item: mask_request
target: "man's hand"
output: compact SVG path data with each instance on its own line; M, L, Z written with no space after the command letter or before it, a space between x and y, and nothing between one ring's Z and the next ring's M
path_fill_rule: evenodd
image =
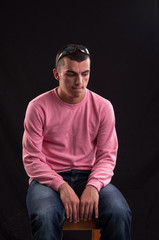
M92 218L93 210L94 208L95 218L98 218L98 208L99 196L98 191L95 187L88 185L83 192L81 196L80 203L80 219L85 221L93 219Z
M66 183L63 183L59 188L60 197L65 209L66 214L66 218L71 222L73 221L75 223L79 222L79 199L72 188Z

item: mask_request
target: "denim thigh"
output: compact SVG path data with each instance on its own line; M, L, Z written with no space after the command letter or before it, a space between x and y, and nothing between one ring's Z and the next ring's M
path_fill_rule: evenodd
M106 185L108 186L103 187L99 193L99 216L98 220L100 224L102 229L101 234L101 239L117 239L128 240L132 237L130 236L131 230L131 211L127 202L124 197L121 193L114 185L110 184Z
M35 215L43 217L45 216L53 218L53 216L56 220L57 221L58 219L58 224L62 224L64 222L65 218L65 214L64 207L60 198L59 193L49 187L46 186L41 184L34 179L31 183L28 190L27 197L26 199L28 212L30 219L33 219L31 218L36 216Z
M108 185L102 188L101 189L99 193L99 214L101 215L106 211L114 212L118 212L118 210L122 211L124 212L125 210L131 213L127 202L122 194L113 184L109 183Z

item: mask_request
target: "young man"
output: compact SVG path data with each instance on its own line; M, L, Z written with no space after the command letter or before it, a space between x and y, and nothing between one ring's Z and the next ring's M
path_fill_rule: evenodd
M120 192L110 183L115 165L118 145L115 127L115 121L113 108L110 102L102 97L87 89L90 73L90 55L87 48L81 45L69 44L60 49L56 57L56 67L53 71L55 79L59 81L59 87L56 88L37 97L30 102L27 109L24 123L25 129L23 139L23 160L26 171L30 179L30 184L27 196L27 206L30 219L33 237L37 240L62 240L62 230L65 220L76 223L82 220L86 221L94 217L101 224L101 240L130 240L131 212L126 201Z

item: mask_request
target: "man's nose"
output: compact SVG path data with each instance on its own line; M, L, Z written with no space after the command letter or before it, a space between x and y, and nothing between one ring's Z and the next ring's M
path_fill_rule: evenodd
M77 75L75 82L76 85L82 85L82 80L83 82L82 78L83 79L81 75Z

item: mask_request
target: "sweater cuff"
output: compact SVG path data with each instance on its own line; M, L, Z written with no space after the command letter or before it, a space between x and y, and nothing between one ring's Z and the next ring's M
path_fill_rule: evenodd
M103 184L97 180L91 179L93 180L88 181L87 185L86 186L90 185L95 187L98 191L99 192L103 186Z
M53 189L58 192L59 187L64 183L67 183L62 179L56 179L56 181L54 180L50 182L49 187Z

